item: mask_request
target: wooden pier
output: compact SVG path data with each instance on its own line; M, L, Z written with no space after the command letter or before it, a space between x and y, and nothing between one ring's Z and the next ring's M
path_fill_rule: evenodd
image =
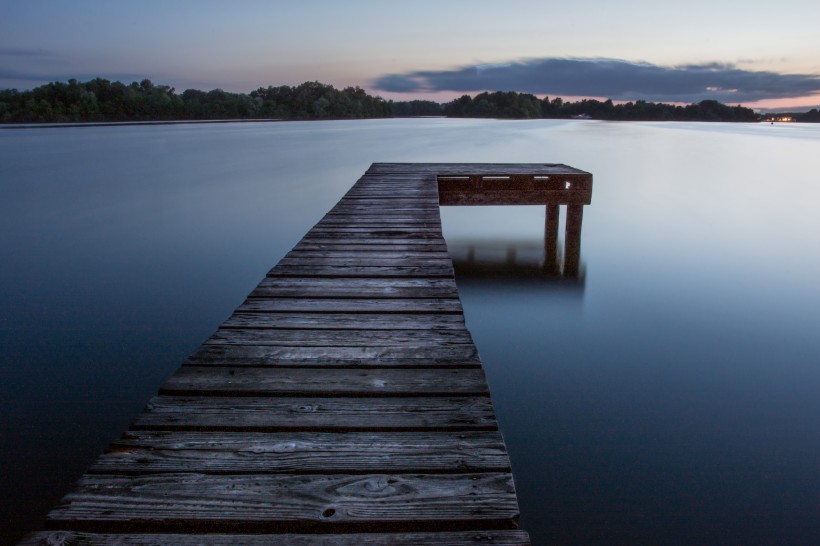
M440 222L439 205L547 204L547 233L557 233L557 205L568 205L565 274L577 272L582 206L591 201L592 175L560 164L374 164L341 200L267 275L247 299L161 388L120 439L116 440L47 518L47 531L30 534L21 544L330 544L347 545L372 544L530 544L526 532L516 529L519 510L508 455L496 421L482 365L465 322Z

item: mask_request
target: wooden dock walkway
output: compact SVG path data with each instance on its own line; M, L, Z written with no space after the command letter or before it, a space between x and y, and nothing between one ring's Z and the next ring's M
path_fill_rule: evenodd
M516 529L519 510L508 455L497 424L478 352L467 329L440 223L439 204L480 204L524 202L559 203L580 209L591 195L591 175L562 165L425 164L374 164L338 203L270 272L247 299L162 387L121 438L115 441L47 518L47 531L30 534L21 544L451 544L530 544L526 532ZM566 228L580 232L580 214L576 223Z

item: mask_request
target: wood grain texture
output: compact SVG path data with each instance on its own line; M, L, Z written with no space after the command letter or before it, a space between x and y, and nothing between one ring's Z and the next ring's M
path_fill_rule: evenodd
M383 251L392 252L398 251L419 252L446 252L448 248L444 244L433 242L426 244L374 244L367 241L362 241L355 243L337 242L321 243L305 242L304 240L295 246L293 251L313 251L317 250L322 251L326 250L333 251L347 251L345 250L379 252Z
M442 236L441 232L434 230L419 231L414 229L393 229L389 228L373 229L371 228L339 230L341 229L315 229L310 231L310 236L316 238L333 239L337 240L341 239L358 240L363 239L409 241L418 241L423 242L440 240Z
M307 234L301 241L301 243L310 244L320 244L359 245L363 244L374 245L388 245L394 248L407 245L418 245L426 247L439 244L440 240L433 238L404 238L394 237L390 238L382 237L369 236L365 234L358 234L358 236L347 236L351 234L343 234L337 237L328 237L322 234Z
M400 227L404 229L418 227L426 227L440 229L441 225L440 221L434 217L405 217L393 215L370 216L358 215L330 215L324 217L316 226L330 228L343 226L364 227L382 226L393 227Z
M66 496L48 516L47 525L72 530L105 531L128 531L138 528L146 532L158 532L175 530L208 532L255 531L274 528L279 532L387 531L424 531L452 529L514 528L518 512L512 476L507 473L456 474L291 475L216 475L184 473L137 476L102 475L88 474L81 479L76 490Z
M130 474L189 472L217 474L268 473L356 474L377 472L426 473L509 472L509 460L503 440L497 431L341 433L296 432L282 433L257 433L235 432L210 433L179 431L129 431L113 443L89 470L93 473Z
M220 328L265 329L326 329L359 330L394 330L401 329L424 330L466 330L463 315L458 314L418 313L411 314L349 313L327 313L323 312L303 313L291 312L285 313L236 311Z
M357 265L359 266L329 265L319 263L312 265L278 265L268 273L268 277L284 277L347 278L445 278L449 279L454 277L454 270L451 264L439 266L424 265L414 266L391 266L387 265L377 266Z
M373 329L345 330L326 330L322 329L310 330L272 329L261 330L257 329L220 328L204 344L209 345L249 345L258 346L271 345L313 347L313 346L350 348L355 347L436 347L454 344L472 344L472 337L466 329L454 330L437 329L415 330L377 330Z
M151 399L143 412L138 415L132 425L133 430L185 430L278 432L283 431L325 431L364 432L368 431L497 430L497 425L490 400L483 396L461 398L455 397L384 398L314 397L309 398L158 396Z
M358 260L373 260L380 265L399 265L394 260L413 260L409 265L429 262L433 262L437 265L446 265L450 260L450 255L443 251L420 251L416 250L398 251L377 251L367 248L352 250L338 250L330 248L322 250L292 250L281 260L288 260L284 263L294 262L301 260L344 260L343 265L354 263Z
M291 265L335 266L354 267L410 267L431 266L441 268L451 268L451 263L448 256L412 256L404 257L400 256L382 257L364 254L351 254L340 256L335 256L327 253L323 256L305 256L300 253L290 253L281 260L276 267Z
M399 279L391 280L369 279L332 279L296 278L280 279L267 277L252 292L250 297L284 297L313 298L320 297L385 298L392 297L415 298L457 298L458 294L454 280L450 279Z
M354 314L366 314L370 313L385 314L393 313L400 314L427 314L432 313L463 314L463 309L459 299L454 298L378 299L364 299L348 298L344 299L326 298L311 299L277 298L250 298L237 308L237 312L314 313L331 314L335 313Z
M416 267L354 267L332 266L286 266L279 266L267 275L271 277L288 278L374 278L378 279L425 278L434 278L445 279L454 277L454 269L450 268Z
M182 396L200 395L206 396L416 396L489 395L485 377L481 368L463 369L329 369L318 372L312 369L250 368L200 366L183 366L160 388L160 394Z
M438 546L475 546L484 544L499 546L527 546L531 544L526 532L519 530L477 530L461 532L401 533L312 534L308 535L287 533L255 535L245 534L230 535L226 534L191 535L187 534L101 534L66 531L45 531L31 534L21 542L20 546L199 546L205 544L216 546L356 546L428 546L434 544Z
M477 350L473 344L420 347L397 346L385 347L378 346L356 347L332 347L252 345L224 345L208 344L200 347L185 363L197 365L272 366L302 366L325 367L348 366L374 367L457 366L480 366Z
M382 260L409 260L420 259L446 261L451 258L445 249L429 251L423 250L371 250L362 248L350 250L336 250L332 249L316 250L308 250L296 249L288 253L284 259L290 260L305 259L355 260L367 259Z

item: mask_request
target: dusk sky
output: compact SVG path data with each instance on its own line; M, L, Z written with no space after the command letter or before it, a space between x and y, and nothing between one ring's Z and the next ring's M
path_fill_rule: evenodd
M0 88L28 89L51 81L86 80L98 77L129 82L145 78L183 90L190 88L248 92L259 87L316 80L340 87L356 85L394 101L424 98L443 100L485 90L511 90L566 98L587 97L688 103L711 98L727 103L761 107L796 108L820 105L820 3L815 0L784 0L780 2L691 0L683 4L633 0L564 3L524 0L503 2L422 0L398 3L365 0L280 2L270 1L215 2L205 0L152 2L0 0Z

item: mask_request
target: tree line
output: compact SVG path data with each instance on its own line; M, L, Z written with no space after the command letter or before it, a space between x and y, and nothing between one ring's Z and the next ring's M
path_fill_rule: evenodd
M614 104L611 100L584 99L575 102L514 92L486 92L473 96L465 95L447 103L426 100L390 101L370 95L358 87L339 88L313 81L294 86L262 87L247 94L229 92L219 89L208 91L189 89L181 93L166 85L156 85L147 79L129 84L99 78L83 83L73 79L65 83L53 82L28 91L0 90L0 123L149 121L236 119L312 119L440 116L481 118L554 119L581 117L604 120L657 121L721 121L752 122L764 119L750 108L726 105L714 100L707 100L685 106L641 101ZM814 109L808 112L787 114L797 121L820 122L820 112Z
M250 93L234 93L216 89L208 92L192 89L179 93L172 87L165 85L156 85L147 79L129 85L99 78L83 83L71 79L67 83L57 82L47 84L28 91L0 90L0 122L8 123L187 120L283 118L290 119L357 118L393 117L390 103L379 97L373 97L357 86L340 89L317 82L306 82L295 87L287 86L260 88Z
M729 106L714 100L705 100L698 103L684 106L649 102L640 100L621 104L614 104L611 100L601 101L593 99L585 99L574 102L564 101L560 98L545 97L541 99L531 94L511 92L485 92L472 97L465 95L444 105L444 114L451 117L510 118L547 118L556 119L578 117L606 120L655 121L718 121L751 122L759 121L759 116L752 109L740 106Z

